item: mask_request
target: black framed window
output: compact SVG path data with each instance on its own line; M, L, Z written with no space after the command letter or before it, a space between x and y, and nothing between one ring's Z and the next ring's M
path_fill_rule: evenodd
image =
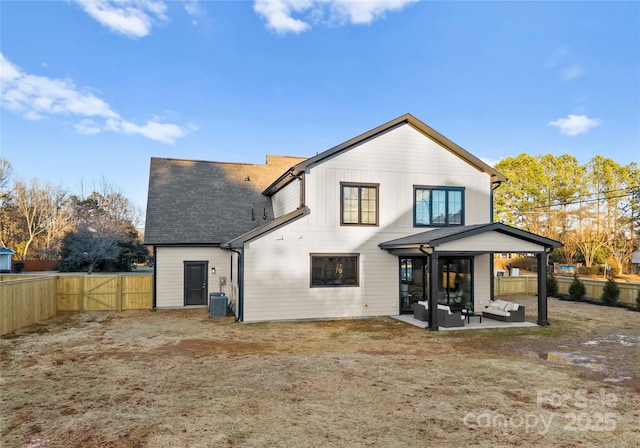
M311 254L311 287L334 287L359 286L359 254Z
M341 225L378 225L378 184L353 184L341 183Z
M464 187L414 187L414 226L423 226L440 227L464 225Z

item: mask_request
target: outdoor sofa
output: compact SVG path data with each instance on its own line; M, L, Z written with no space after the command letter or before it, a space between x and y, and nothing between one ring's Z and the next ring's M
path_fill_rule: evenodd
M501 300L493 300L489 304L482 313L483 317L506 322L525 322L525 307L517 303Z

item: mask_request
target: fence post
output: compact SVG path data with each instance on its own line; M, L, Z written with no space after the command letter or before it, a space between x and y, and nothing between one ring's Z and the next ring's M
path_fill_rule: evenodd
M116 293L117 307L118 311L122 311L122 307L123 297L121 281L122 281L122 276L117 274L116 279Z

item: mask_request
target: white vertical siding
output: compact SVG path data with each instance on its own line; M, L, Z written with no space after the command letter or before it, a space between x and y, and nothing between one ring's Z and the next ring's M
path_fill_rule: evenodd
M233 286L231 282L231 261L232 253L215 247L156 247L156 304L157 308L170 307L179 307L184 306L184 261L207 261L209 265L207 298L211 292L224 292L233 300ZM226 277L226 285L220 285L220 277ZM216 267L216 273L212 274L210 269Z
M298 180L294 180L287 185L272 196L272 205L275 219L299 208L301 196L300 190L301 186L300 187L301 182Z
M397 314L399 310L398 258L379 248L381 242L428 230L413 227L413 185L465 187L465 224L485 223L490 221L490 179L488 174L480 172L409 125L404 125L308 169L305 187L305 203L311 211L308 215L255 239L245 246L244 321L313 318L350 317ZM340 226L340 182L379 183L379 222L377 227ZM359 287L310 288L310 253L359 253ZM475 281L477 306L489 297L489 277L488 256L476 257L476 272Z
M308 231L305 217L297 221L251 242L245 250L244 320L248 322L266 320L366 316L397 314L399 309L398 284L398 258L378 248L379 237L373 228L367 235L355 229L345 229L341 232ZM310 253L359 253L359 287L338 287L310 288Z
M481 312L489 303L491 296L491 283L493 280L493 274L491 271L490 266L491 254L484 254L483 255L479 255L474 258L474 306L476 312Z

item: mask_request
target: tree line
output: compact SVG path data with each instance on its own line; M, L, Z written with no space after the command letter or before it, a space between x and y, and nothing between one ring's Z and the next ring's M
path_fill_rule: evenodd
M640 171L635 161L624 167L608 158L597 156L582 166L576 158L565 154L560 156L546 155L533 156L523 153L502 160L494 166L509 179L494 192L494 220L562 242L564 246L551 254L551 260L569 264L582 263L588 267L609 262L624 271L629 265L633 252L640 247ZM105 181L89 193L73 194L62 188L48 184L41 185L36 178L28 182L13 179L11 163L0 157L0 245L16 250L18 258L60 259L59 268L64 271L131 270L133 264L147 261L148 252L141 242L137 226L140 222L140 213L119 190Z
M565 154L560 156L544 155L533 156L523 153L502 160L494 167L508 178L508 182L496 189L494 196L494 219L537 234L562 242L564 246L551 254L550 260L573 265L581 262L587 267L609 263L625 272L628 270L633 252L640 247L640 171L636 162L623 166L606 157L596 156L582 166L575 157Z
M49 183L41 184L36 178L30 181L14 180L13 168L8 160L0 157L0 245L16 251L14 256L22 260L33 259L59 259L58 269L62 271L131 271L135 263L145 263L148 259L148 250L141 242L140 233L136 227L140 222L140 211L115 187L104 179L87 194L82 186L80 193L74 194L61 187Z

